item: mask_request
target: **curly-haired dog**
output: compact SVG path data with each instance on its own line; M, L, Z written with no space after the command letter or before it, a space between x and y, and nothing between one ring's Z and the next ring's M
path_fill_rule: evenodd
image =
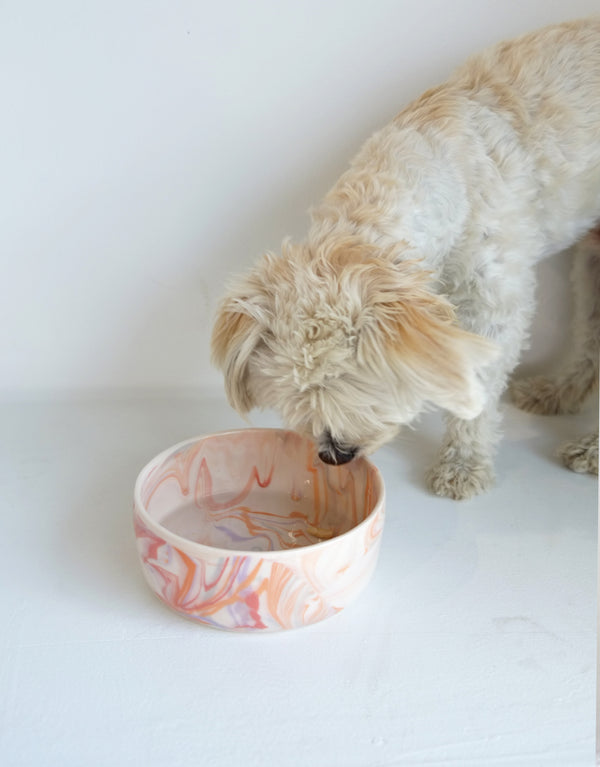
M600 18L554 26L495 47L471 59L444 84L425 93L367 141L344 174L312 213L312 224L303 243L284 242L282 256L267 255L227 295L219 308L212 338L213 361L224 371L228 400L242 414L255 406L276 408L288 427L310 434L317 441L322 461L339 464L378 447L430 405L447 410L447 429L439 455L427 479L437 494L464 499L489 488L494 481L493 455L499 436L499 399L524 347L534 306L534 265L542 258L571 246L600 222ZM577 330L581 352L570 373L553 385L523 384L517 397L523 406L548 408L547 399L569 409L589 390L598 373L598 334L600 259L591 253L575 276L590 327Z

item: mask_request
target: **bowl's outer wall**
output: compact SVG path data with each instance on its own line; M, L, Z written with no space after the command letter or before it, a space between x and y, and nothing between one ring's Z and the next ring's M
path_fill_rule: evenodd
M258 551L242 555L232 552L232 556L199 557L188 554L159 537L145 525L136 508L135 529L138 549L145 577L152 590L168 605L188 617L217 628L233 630L272 630L296 628L310 624L336 614L358 595L370 578L377 562L384 517L383 503L366 525L335 540L335 547L328 543L283 552L280 558L262 557Z

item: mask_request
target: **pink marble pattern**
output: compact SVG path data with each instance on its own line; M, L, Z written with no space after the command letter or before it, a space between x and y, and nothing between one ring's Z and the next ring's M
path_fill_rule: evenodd
M276 630L303 626L336 614L363 589L375 567L384 520L384 490L379 472L364 458L338 468L321 464L312 443L289 431L250 429L189 441L161 454L142 471L136 485L134 512L135 534L144 573L151 588L166 604L189 617L216 628L244 630Z

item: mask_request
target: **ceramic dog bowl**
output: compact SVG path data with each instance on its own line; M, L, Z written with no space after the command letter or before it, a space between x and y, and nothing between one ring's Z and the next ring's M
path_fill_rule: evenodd
M161 600L181 614L213 627L232 630L275 630L302 627L334 615L348 604L368 582L376 563L384 519L384 485L378 470L364 457L339 467L322 464L312 442L293 432L269 429L249 429L205 436L178 444L156 457L141 471L135 486L134 520L138 551L147 582Z

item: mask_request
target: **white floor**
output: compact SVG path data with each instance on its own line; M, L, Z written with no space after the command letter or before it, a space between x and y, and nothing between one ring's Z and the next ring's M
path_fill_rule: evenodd
M576 417L543 418L522 414L507 406L506 437L498 457L498 487L485 497L463 504L437 499L425 490L421 476L433 453L441 425L437 414L374 456L386 479L389 510L378 569L369 588L351 607L328 621L300 631L265 635L237 635L205 629L170 612L148 591L137 562L130 515L133 483L139 468L158 451L186 437L241 424L218 393L207 397L6 403L0 407L0 479L2 514L2 588L0 594L0 762L7 767L181 766L368 767L399 765L550 765L576 767L594 762L596 625L597 479L568 472L552 456L556 444L589 428L596 409ZM271 416L252 419L258 424L276 424Z

